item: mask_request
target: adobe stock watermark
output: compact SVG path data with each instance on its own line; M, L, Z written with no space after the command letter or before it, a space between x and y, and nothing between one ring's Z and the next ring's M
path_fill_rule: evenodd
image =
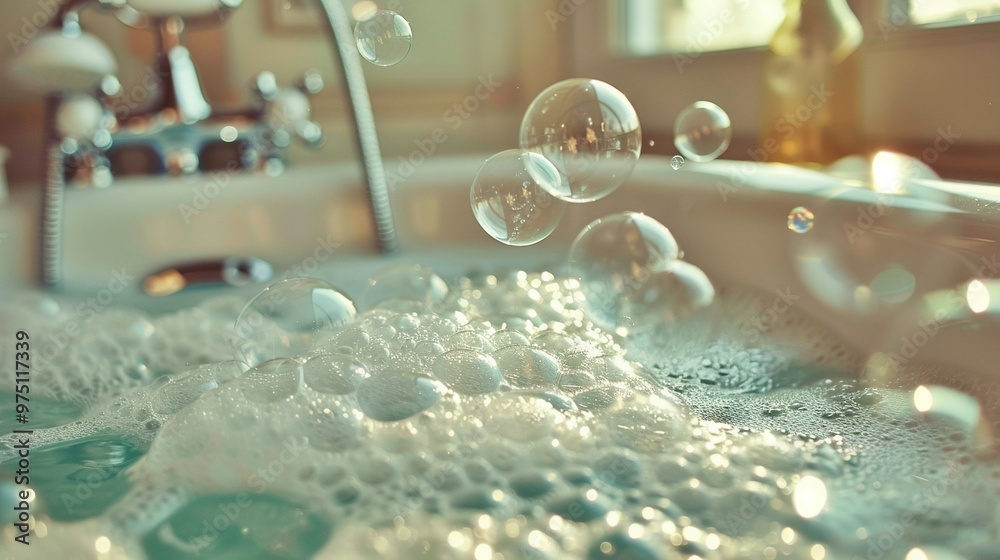
M560 0L555 10L547 9L544 14L551 29L554 31L558 25L564 23L575 14L579 8L589 0Z
M909 334L901 337L898 351L886 353L886 359L898 368L903 366L913 359L930 341L940 330L948 318L944 306L938 306L934 311L933 318L918 321L916 329ZM994 278L1000 277L1000 261L995 253L987 257L981 257L976 277L979 279ZM949 292L947 298L947 307L967 307L967 297L963 286Z
M780 316L787 312L801 296L793 294L790 287L783 290L775 289L776 296L769 307L757 315L746 320L739 325L741 333L747 337L751 344L758 342L762 336L776 325Z
M242 166L234 161L229 161L226 165L225 172L219 171L212 171L207 173L208 181L202 185L193 187L191 203L183 203L178 205L178 210L186 226L190 224L193 217L197 216L209 206L211 202L221 195L227 188L234 177L242 172Z
M399 156L394 170L388 170L387 175L387 184L391 188L411 177L422 164L437 151L438 147L449 140L449 134L444 127L435 127L426 137L414 139L415 149L405 156ZM478 83L472 92L461 101L455 103L442 114L442 120L447 124L451 131L458 131L468 119L481 107L482 103L488 100L503 83L492 80L494 76L491 74L478 77Z
M90 499L105 483L117 475L122 470L109 467L89 468L81 481L80 480L72 493L64 492L60 497L64 507L67 513L73 514L76 509L84 504L85 501Z
M911 171L916 165L910 161L902 169L891 168L892 183L885 185L876 185L879 191L875 202L857 209L858 216L854 223L844 223L843 229L848 241L852 244L862 235L873 227L877 219L884 216L892 211L892 199L897 192L903 192L905 188L905 182L914 175ZM935 137L930 145L921 152L919 160L925 164L929 165L937 162L941 154L947 151L961 138L961 134L953 131L950 125L946 128L938 128ZM874 165L878 165L878 154ZM881 179L878 177L873 178L877 181ZM891 165L895 166L897 159Z
M40 365L46 366L50 363L55 363L61 354L68 346L72 340L81 334L88 323L110 306L116 297L134 284L136 277L125 269L117 271L112 271L112 277L107 286L77 305L76 310L77 318L71 319L63 323L61 330L45 338L39 350L34 356Z
M201 533L184 543L187 551L199 555L219 538L221 534L236 523L242 514L253 502L250 492L239 492L233 500L219 505L217 514L203 520ZM275 458L259 468L247 478L246 483L254 494L261 495L276 481L280 479L308 446L306 438L293 438L287 440Z
M888 41L891 35L901 28L911 25L910 13L916 8L920 7L926 4L928 0L909 0L906 2L897 2L899 1L887 2L891 7L884 17L880 18L877 23L877 27L884 41Z
M834 95L833 91L828 90L825 84L811 86L806 100L794 110L787 113L776 121L774 125L774 130L786 139L791 139L798 129L814 117ZM739 191L760 168L755 164L745 160L731 175L728 182L716 181L716 187L723 201L727 201L729 195ZM774 137L767 137L761 147L748 149L747 154L752 161L758 163L765 163L782 148L779 143Z
M739 509L735 511L729 511L726 515L726 523L729 534L736 534L760 512L770 507L770 498L763 493L754 491L746 493L742 498L739 505Z
M38 0L36 4L38 9L29 16L22 17L19 23L18 32L8 32L7 38L13 53L16 54L42 31L49 28L52 19L58 12L62 4L61 0Z
M723 8L716 17L702 21L702 29L693 36L688 38L684 53L675 53L672 58L679 73L683 73L685 66L691 64L709 48L724 32L727 27L736 21L735 13L728 8ZM750 0L738 0L738 7L742 10L750 5Z
M902 540L906 533L915 527L923 513L934 510L937 503L943 498L948 495L955 484L956 470L949 468L947 477L939 479L931 483L930 487L915 496L914 508L902 512L896 521L884 524L880 528L877 535L869 535L868 540L868 545L865 556L855 555L853 560L881 560Z

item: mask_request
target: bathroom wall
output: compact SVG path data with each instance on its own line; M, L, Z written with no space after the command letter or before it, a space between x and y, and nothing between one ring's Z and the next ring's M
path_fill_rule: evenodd
M557 49L564 29L553 28L547 18L559 0L390 0L380 4L397 10L411 22L415 44L404 62L387 68L365 65L384 154L390 161L389 171L406 171L407 166L398 159L419 150L441 154L497 151L515 146L521 114L537 92L560 77ZM293 164L351 159L354 153L328 39L320 25L282 26L270 10L288 3L280 0L249 0L221 28L186 31L185 40L199 69L206 96L213 104L235 106L247 100L249 82L259 71L273 71L281 84L290 84L307 69L318 69L329 85L314 101L314 117L326 130L328 143L317 151L295 145L291 153ZM4 77L0 79L0 142L15 152L7 168L11 184L36 185L41 173L43 106L37 95L21 90ZM141 82L153 53L152 37L145 31L129 30L108 14L86 11L83 26L106 41L119 61L120 77L126 90ZM43 21L50 0L0 3L0 73L9 62L21 37L31 36L32 20Z
M698 99L712 99L728 111L734 123L735 141L725 157L741 159L757 140L761 99L761 50L702 54L680 71L672 57L623 58L608 54L615 2L600 0L385 0L379 4L396 9L409 19L415 34L412 52L401 64L387 68L365 65L383 149L393 173L408 169L399 157L497 151L514 146L520 117L535 93L559 79L576 75L605 79L626 93L638 110L646 138L656 143L645 151L670 153L673 120L681 108ZM999 23L962 28L958 33L909 33L904 29L869 29L862 72L863 127L874 147L899 149L917 155L933 144L940 128L961 133L961 141L933 163L947 177L1000 182L1000 101L1000 72L995 72L1000 53ZM341 161L353 157L348 126L327 39L319 25L278 26L271 11L275 5L298 4L304 0L247 0L221 28L187 31L185 39L197 63L209 101L225 106L245 102L249 80L259 71L272 70L285 85L311 67L320 70L330 86L314 100L314 115L327 132L328 144L316 151L296 145L290 153L294 163ZM17 44L54 0L25 0L0 3L0 142L13 150L8 170L12 184L36 184L41 174L42 106L38 96L18 90L2 73ZM107 14L86 12L84 26L103 38L117 55L125 87L141 82L153 49L149 33L127 29ZM495 85L480 100L474 96L481 81ZM854 2L856 11L877 9L876 3ZM438 127L446 134L445 142L432 141Z

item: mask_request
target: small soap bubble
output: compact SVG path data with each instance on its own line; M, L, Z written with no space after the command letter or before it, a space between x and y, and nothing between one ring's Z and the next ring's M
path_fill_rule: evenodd
M400 62L407 56L412 44L412 33L409 23L399 14L390 10L379 10L373 13L365 14L367 17L357 23L354 31L356 44L361 55L368 61L376 65L385 67L394 65Z
M303 364L304 383L318 393L343 395L354 393L362 380L368 376L368 371L362 363L351 356L344 354L325 354L311 358Z
M456 392L460 394L480 394L491 393L497 390L503 378L496 361L492 357L472 349L457 349L448 352L438 357L433 366L434 376Z
M362 380L357 391L358 403L362 412L368 417L376 421L391 422L402 420L415 415L435 405L447 390L443 384L436 380L419 373L406 370L390 369Z
M578 235L571 248L569 261L572 273L579 279L581 293L585 299L581 305L592 321L603 328L614 329L624 323L621 318L627 316L622 309L622 299L639 290L650 278L655 271L662 270L671 262L679 257L679 248L673 236L667 228L654 219L640 213L625 212L599 219L591 223Z
M445 281L430 268L416 264L398 264L384 268L373 275L367 282L359 298L359 306L364 310L380 307L393 307L401 311L425 309L443 302L448 293L449 289Z
M560 369L559 362L549 354L540 349L527 346L509 346L496 352L495 357L501 371L506 381L515 387L526 388L553 387L557 385Z
M670 159L670 165L674 170L678 170L683 167L685 161L683 157L684 156L676 155Z
M812 211L802 206L792 209L788 215L787 224L789 229L797 233L805 233L811 230L814 225L814 215Z
M507 150L490 157L480 168L473 182L470 194L472 210L478 222L491 237L505 244L516 246L531 245L544 239L556 228L565 211L565 203L555 199L550 193L559 180L559 173L550 161L536 153L517 150Z
M238 378L237 382L242 393L250 402L265 403L271 403L281 401L297 393L302 383L302 364L296 360L279 358L265 362L254 368L245 372Z
M641 130L637 114L629 101L619 90L604 82L587 79L572 79L557 83L540 93L526 111L521 124L519 145L521 149L541 154L554 164L560 175L560 181L554 184L546 183L542 184L553 196L571 202L589 202L603 198L618 188L631 174L639 158L642 143Z
M321 280L309 278L292 278L271 284L248 302L236 321L233 337L234 358L251 367L276 358L294 358L313 348L324 331L341 326L353 320L356 312L352 301L329 284Z
M706 162L714 160L722 154L728 148L732 135L732 128L729 116L718 106L713 103L705 101L699 101L684 109L677 118L675 124L675 145L684 157L696 162Z

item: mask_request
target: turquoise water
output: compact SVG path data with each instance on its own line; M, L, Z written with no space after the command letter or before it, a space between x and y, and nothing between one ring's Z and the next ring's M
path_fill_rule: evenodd
M117 434L106 434L54 445L31 451L31 487L43 502L47 513L55 521L72 521L98 516L126 493L130 486L124 472L130 466L145 452L145 448ZM14 479L13 473L17 469L16 460L0 463L0 480L9 481Z

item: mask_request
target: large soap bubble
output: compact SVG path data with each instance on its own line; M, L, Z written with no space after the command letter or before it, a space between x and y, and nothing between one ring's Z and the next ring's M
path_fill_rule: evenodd
M656 220L643 214L632 212L624 212L596 220L587 226L578 236L571 247L570 256L571 271L579 279L581 292L585 300L581 303L588 315L595 324L605 328L616 329L625 314L623 298L635 293L657 272L679 257L680 252L676 241L668 229Z
M353 320L356 312L352 301L329 284L321 280L310 278L294 278L272 283L251 300L240 314L236 322L233 339L235 359L251 366L256 366L266 361L281 358L296 358L314 347L322 331L343 325Z
M602 81L586 79L572 79L557 83L540 93L530 105L523 118L520 130L520 149L542 154L555 165L561 175L561 180L550 192L558 198L572 202L589 202L603 198L618 188L629 176L637 163L641 149L641 130L637 114L628 99L618 90Z
M551 192L557 189L559 174L551 162L539 154L515 149L501 152L487 159L478 171L471 188L470 199L473 212L480 225L493 238L508 245L523 246L537 243L549 235L556 227L565 211L565 203L552 198Z

